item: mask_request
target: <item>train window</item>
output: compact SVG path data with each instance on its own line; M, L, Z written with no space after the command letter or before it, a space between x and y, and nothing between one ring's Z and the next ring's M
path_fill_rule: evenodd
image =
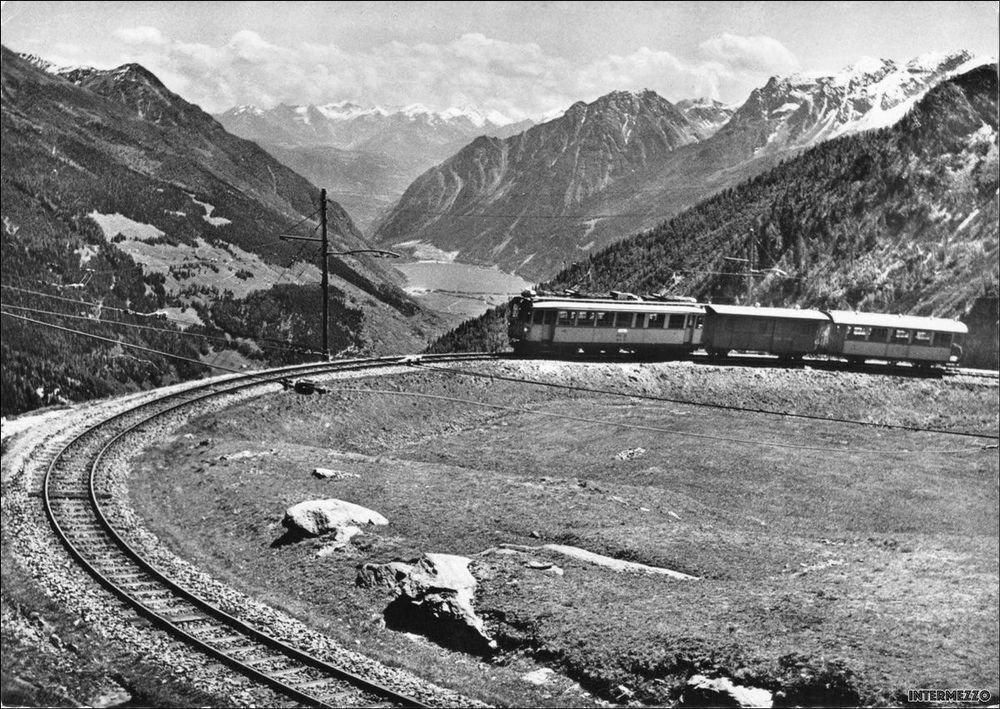
M669 321L667 327L670 329L683 329L685 325L686 317L684 314L670 314Z
M631 328L632 326L633 313L618 312L616 322L616 327L621 328Z
M846 339L853 341L864 341L867 339L869 332L869 328L861 326L848 326L847 331Z
M611 312L598 312L596 315L596 327L611 327L614 325L615 313Z
M579 327L592 327L594 323L594 313L590 311L581 311L577 314L576 325Z
M540 310L535 310L533 314L532 322L535 324L542 324L544 318L545 312Z
M661 313L651 313L647 315L647 328L650 329L656 328L658 329L663 327L665 315Z
M888 334L888 328L875 327L870 330L869 341L876 342L886 342Z
M569 326L573 324L573 320L575 313L571 311L564 311L560 310L558 313L557 324L561 326Z
M551 325L555 322L556 316L556 312L551 310L545 311L544 322L545 325Z
M915 331L914 334L912 344L919 346L929 346L931 343L932 333L925 331Z
M704 322L704 315L700 315L696 317L695 324L695 329L699 329L703 328Z
M895 329L893 332L892 342L896 344L904 344L909 342L910 336L910 331L903 329Z
M952 340L952 336L950 333L942 332L929 333L931 338L928 344L938 347L950 347Z

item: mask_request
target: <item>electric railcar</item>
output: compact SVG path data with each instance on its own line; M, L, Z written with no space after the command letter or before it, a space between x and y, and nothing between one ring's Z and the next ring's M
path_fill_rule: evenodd
M541 354L606 353L626 352L649 356L682 356L699 349L719 358L733 351L765 353L792 360L808 355L827 355L859 363L869 359L912 363L920 366L957 364L961 356L961 340L968 330L964 324L949 319L839 311L754 307L697 303L693 299L647 300L627 294L612 298L558 297L533 295L529 292L513 300L508 336L516 352Z

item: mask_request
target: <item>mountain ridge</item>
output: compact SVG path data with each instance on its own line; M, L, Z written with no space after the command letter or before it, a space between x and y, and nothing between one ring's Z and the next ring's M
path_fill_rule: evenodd
M478 193L471 190L489 157L469 146L417 179L376 229L375 238L388 247L416 240L446 251L459 251L458 260L502 268L536 280L551 276L562 263L572 262L631 233L647 229L709 195L769 169L789 157L836 134L844 136L871 126L862 121L877 100L883 117L896 108L898 115L936 82L973 59L967 52L954 52L923 62L913 60L901 66L885 61L824 77L772 78L732 112L724 125L702 124L699 140L678 143L652 160L639 161L622 169L599 189L577 194L564 205L552 200L541 210L535 195L547 188L544 182L557 157L550 153L509 179L505 193L531 196L520 200L498 195L487 185ZM600 145L566 144L563 148L586 161L600 159ZM494 149L490 171L500 170L505 156L521 138L516 135ZM692 129L698 125L692 104L684 104ZM542 126L567 122L567 114Z

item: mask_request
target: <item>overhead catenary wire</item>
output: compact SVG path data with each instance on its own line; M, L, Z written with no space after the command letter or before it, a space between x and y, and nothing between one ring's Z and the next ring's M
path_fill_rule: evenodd
M680 430L607 419L602 419L534 409L520 406L492 403L439 394L372 388L331 387L322 389L326 392L334 392L411 397L443 401L455 404L462 404L516 413L534 415L602 426L607 426L721 442L834 454L895 455L961 454L997 449L996 445L979 446L972 448L944 450L875 449L837 448L741 438Z
M150 313L112 306L81 299L74 299L34 290L21 288L0 283L0 287L27 294L35 295L73 304L132 315L140 317L151 317L190 326L192 322L180 318L172 317L162 313ZM288 341L265 337L253 337L254 341L261 343L273 343L280 346L289 347L310 354L319 354L318 352L303 345L297 345Z
M882 423L835 417L730 405L710 402L702 402L650 394L627 392L531 379L478 371L463 370L439 365L429 365L415 360L411 364L422 369L478 378L506 381L587 393L606 395L715 409L818 421L876 428L902 430L913 432L941 434L995 440L1000 440L998 435L896 424Z
M139 345L70 328L12 313L0 311L0 314L69 333L93 339L170 358L228 372L243 374L242 370L211 363L170 353Z
M224 337L210 335L179 330L174 330L135 323L128 323L123 321L98 318L82 315L78 315L9 304L3 304L0 308L19 310L38 314L86 321L94 323L109 325L115 325L137 329L156 331L171 335L183 336L233 345L233 341ZM315 355L322 354L317 351L286 345L266 343L262 344L258 342L258 346L263 348Z

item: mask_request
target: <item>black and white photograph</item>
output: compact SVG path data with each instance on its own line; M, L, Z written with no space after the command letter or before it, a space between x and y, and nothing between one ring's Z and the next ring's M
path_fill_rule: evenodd
M998 707L1000 676L1000 5L998 1L391 2L4 1L0 70L0 474L0 702L5 707Z

